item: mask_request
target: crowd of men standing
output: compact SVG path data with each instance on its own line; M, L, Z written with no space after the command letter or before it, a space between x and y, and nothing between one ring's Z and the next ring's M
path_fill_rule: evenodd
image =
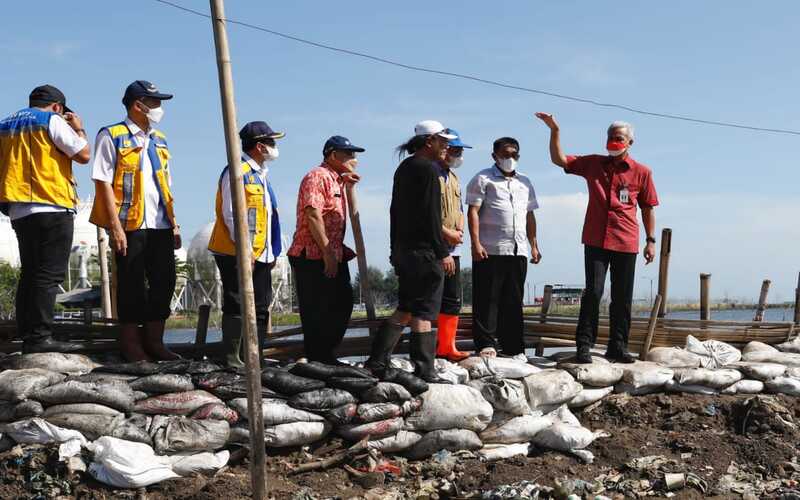
M177 355L163 345L164 329L176 283L174 250L182 245L169 174L171 158L165 135L155 128L165 113L162 104L173 96L140 79L127 86L122 99L126 114L120 122L101 128L96 138L93 159L81 118L67 107L65 95L50 84L35 88L29 96L29 106L0 121L0 210L9 216L18 238L22 269L16 297L16 321L25 352L78 351L82 345L52 338L55 297L67 269L77 200L71 162L91 165L95 196L90 221L110 232L117 272L117 311L121 325L120 350L128 361L176 359ZM462 304L460 274L465 227L469 230L473 273L473 338L476 352L483 356L525 356L523 329L523 291L529 263L541 262L535 213L538 204L532 180L518 169L521 143L511 136L494 140L491 164L469 180L463 193L457 171L468 148L456 131L430 119L417 123L412 137L396 149L402 161L394 173L390 217L390 260L400 283L397 309L374 336L367 367L383 378L401 376L389 369L389 357L408 326L410 355L418 376L429 382L442 382L434 368L435 356L458 360L469 355L456 348L456 333ZM551 114L536 114L550 129L550 160L566 172L586 179L589 199L583 233L586 283L576 335L577 361L587 364L597 335L599 308L607 271L611 269L611 334L605 357L618 362L633 362L627 348L639 230L637 207L641 210L646 234L644 256L647 263L654 259L654 208L658 203L650 169L629 156L635 133L630 123L613 122L607 131L607 155L567 156L561 151L559 126ZM304 175L297 197L297 227L287 253L295 275L306 357L314 362L339 363L335 355L353 312L353 292L348 265L356 253L345 245L348 188L359 181L357 154L366 151L341 135L325 141L320 164ZM269 164L279 158L277 141L285 136L262 121L247 123L240 131L243 152L240 164L221 169L215 201L216 221L208 245L220 272L223 289L222 330L225 364L242 367L242 322L229 179L231 167L241 169L252 256L253 283L259 338L263 345L272 295L271 270L282 251L277 200L269 179Z

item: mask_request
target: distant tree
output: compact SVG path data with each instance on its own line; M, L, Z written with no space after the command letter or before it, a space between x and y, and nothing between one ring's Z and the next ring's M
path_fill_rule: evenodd
M461 274L462 300L464 305L472 305L472 271L471 267L461 268Z
M15 305L16 291L20 273L20 270L4 261L0 261L0 319L13 319L15 311Z
M369 266L367 272L368 279L374 299L374 303L379 306L393 305L397 303L398 287L397 277L391 269L385 273L376 267ZM361 280L359 275L356 275L353 285L354 300L358 303L365 291L361 290Z

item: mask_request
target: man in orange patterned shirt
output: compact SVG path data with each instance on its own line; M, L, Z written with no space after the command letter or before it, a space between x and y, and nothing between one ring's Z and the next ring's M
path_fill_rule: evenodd
M304 339L305 356L310 360L334 364L339 363L334 354L346 331L353 310L353 292L348 264L355 256L354 251L344 245L347 212L346 183L355 184L361 178L354 172L357 164L356 154L365 150L353 145L346 137L333 136L323 145L323 163L310 171L303 179L299 189L297 207L297 227L288 254L290 262L294 270Z

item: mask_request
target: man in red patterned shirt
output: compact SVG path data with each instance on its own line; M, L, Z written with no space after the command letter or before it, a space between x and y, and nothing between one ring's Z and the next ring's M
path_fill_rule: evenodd
M304 341L305 356L310 360L338 364L334 354L346 331L353 309L353 292L348 264L355 256L354 251L344 245L347 213L346 183L355 184L361 178L354 172L357 164L356 154L366 150L351 144L346 137L332 136L323 147L323 163L305 175L300 185L297 206L297 227L288 254L295 276Z

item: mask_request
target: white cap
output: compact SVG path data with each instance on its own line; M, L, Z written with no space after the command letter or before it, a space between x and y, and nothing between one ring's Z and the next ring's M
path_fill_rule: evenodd
M448 133L449 131L440 122L433 120L424 120L415 125L414 131L416 136L427 135L438 135L449 140L455 139L459 136Z

